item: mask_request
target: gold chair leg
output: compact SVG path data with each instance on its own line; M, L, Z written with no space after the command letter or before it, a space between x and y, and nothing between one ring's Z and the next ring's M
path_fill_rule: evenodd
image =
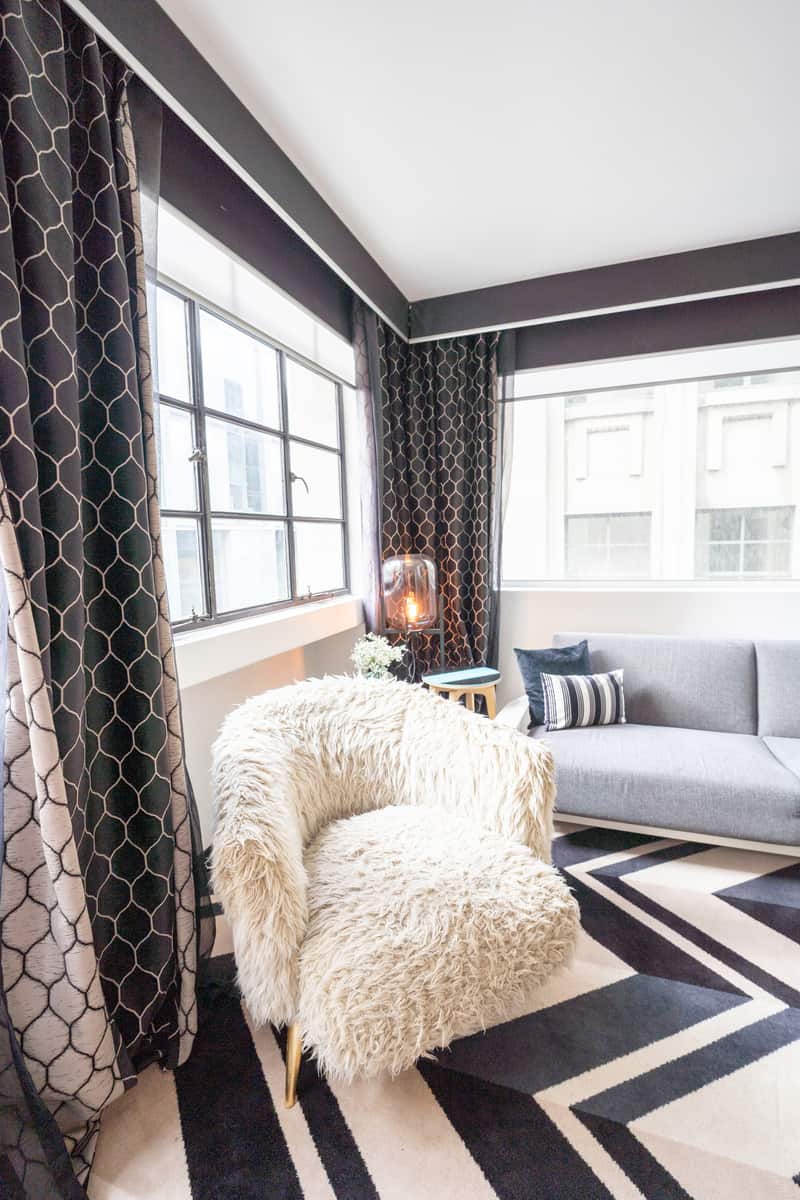
M288 1026L285 1065L285 1107L290 1108L295 1105L297 1097L297 1083L302 1056L302 1044L298 1026L293 1023Z

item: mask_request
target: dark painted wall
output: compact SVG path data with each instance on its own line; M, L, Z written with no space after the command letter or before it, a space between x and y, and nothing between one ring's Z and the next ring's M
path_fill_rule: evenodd
M686 302L525 327L514 331L516 346L516 368L520 370L610 358L665 352L704 346L800 335L800 287L788 287L691 302Z
M352 292L348 285L173 113L163 106L161 196L178 209L347 339L351 340Z
M179 104L215 139L340 269L401 331L407 330L408 303L404 295L363 246L172 21L154 0L83 0L87 8L154 77ZM205 187L208 181L198 176L197 188Z

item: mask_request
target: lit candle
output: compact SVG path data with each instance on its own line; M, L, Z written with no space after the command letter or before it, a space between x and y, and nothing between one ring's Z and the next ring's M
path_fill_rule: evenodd
M411 594L406 597L406 616L407 622L410 626L416 622L418 615L418 603L414 595Z

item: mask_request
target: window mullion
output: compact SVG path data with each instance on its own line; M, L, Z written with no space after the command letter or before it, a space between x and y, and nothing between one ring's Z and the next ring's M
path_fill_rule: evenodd
M288 410L288 399L286 369L286 355L279 351L279 385L281 417L285 507L286 513L286 525L287 561L289 577L289 596L292 601L297 598L296 563L295 558L291 473Z
M197 465L202 543L204 594L209 618L213 621L217 615L213 554L213 540L210 513L210 497L202 374L202 349L200 344L198 311L196 301L188 300L189 336L196 445L196 449L201 452Z
M350 589L351 584L350 571L350 550L348 512L347 469L345 450L345 434L344 393L342 384L337 383L338 436L340 452L339 469L339 479L341 502L342 526L342 542L344 585L346 590Z

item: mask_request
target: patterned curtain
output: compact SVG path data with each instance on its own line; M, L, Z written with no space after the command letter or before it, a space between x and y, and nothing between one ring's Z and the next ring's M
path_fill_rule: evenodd
M184 767L179 699L161 556L146 298L135 153L128 108L129 71L59 0L0 0L0 478L0 557L8 600L7 707L2 820L0 1050L0 1192L43 1199L83 1196L100 1113L153 1060L173 1068L189 1055L197 1023L197 964L213 935L196 917L203 882L193 803Z
M443 604L447 663L451 666L485 664L493 651L497 595L492 576L496 475L497 417L497 353L499 334L489 333L410 345L379 321L378 332L382 435L383 557L411 552L429 555L437 564ZM438 638L422 637L417 654L417 674L439 663Z

